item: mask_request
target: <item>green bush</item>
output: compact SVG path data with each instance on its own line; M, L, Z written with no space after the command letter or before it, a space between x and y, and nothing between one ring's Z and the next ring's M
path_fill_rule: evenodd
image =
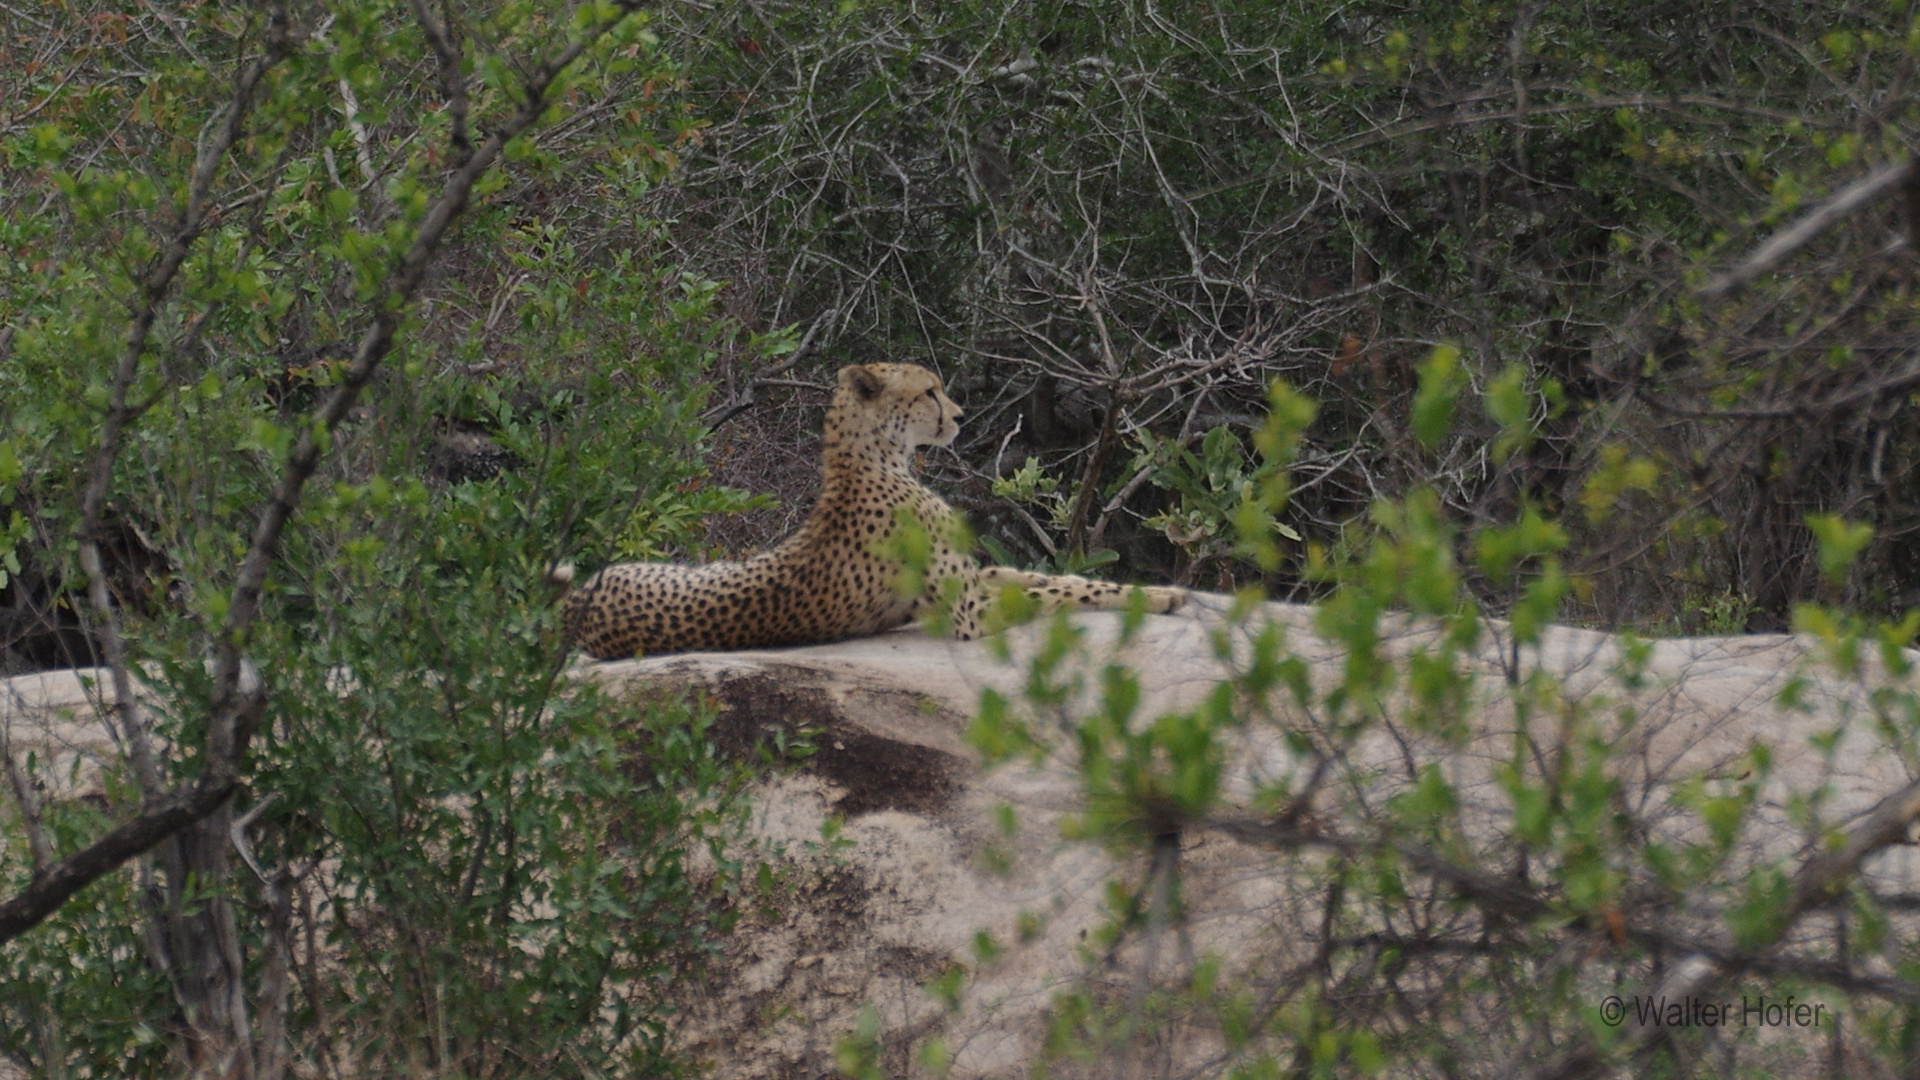
M0 50L0 79L30 102L0 120L0 560L15 608L55 612L151 692L148 707L119 715L127 757L63 777L27 748L0 823L0 901L30 892L46 870L225 767L220 732L253 726L233 800L87 887L43 923L0 945L0 1053L34 1076L146 1076L198 1071L259 1075L657 1076L679 1069L666 1034L675 990L726 930L739 877L745 767L716 757L702 712L668 703L629 707L566 678L549 569L559 560L697 548L699 516L748 504L704 480L702 382L718 356L780 349L781 335L750 335L718 307L719 285L682 271L635 200L668 173L687 118L658 100L678 76L640 16L615 5L489 4L437 11L377 0L303 9L212 3L173 13L92 5L28 5L50 48L11 39ZM501 155L468 189L462 169L490 145ZM273 543L258 540L279 507L290 512Z

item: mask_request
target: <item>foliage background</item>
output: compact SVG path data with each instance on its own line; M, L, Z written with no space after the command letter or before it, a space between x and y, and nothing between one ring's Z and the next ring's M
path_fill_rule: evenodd
M284 1024L255 1064L485 1073L656 1068L665 986L724 922L724 907L676 861L689 842L727 834L738 778L674 725L554 697L547 564L744 550L780 536L809 503L817 410L838 364L887 358L934 365L970 414L962 444L928 465L1004 560L1337 601L1340 562L1432 521L1472 603L1488 612L1666 632L1783 630L1810 599L1891 616L1916 601L1911 182L1865 204L1737 290L1704 286L1810 205L1910 153L1916 22L1906 3L1147 3L1111 0L811 4L758 0L653 8L584 59L542 127L484 182L409 310L400 348L340 429L287 539L251 653L278 703L250 758L240 817L258 861L203 894L145 863L109 880L6 956L4 1050L32 1071L123 1074L177 1067L195 1024L144 925L228 904L245 976ZM0 646L9 671L95 660L105 611L87 600L82 541L102 549L111 607L163 692L156 731L191 746L209 693L202 668L256 515L307 415L337 383L381 283L467 136L509 111L528 66L595 9L540 3L317 2L289 8L297 39L218 172L209 220L165 295L143 293L214 117L269 30L251 5L8 0L0 16ZM130 393L139 406L94 518L84 497L127 327L153 314ZM1293 450L1284 503L1256 446L1277 377L1319 404ZM134 777L107 775L95 801L50 805L46 827L66 852L141 802ZM300 933L357 949L347 970L297 974ZM512 1001L515 1020L484 1031L447 1028L460 1000ZM1490 559L1475 540L1512 521L1556 524ZM439 22L465 56L450 78L425 27ZM9 818L7 884L32 873ZM656 922L628 902L639 888L662 889ZM1256 543L1241 525L1281 509Z
M1911 17L1904 4L1335 5L1070 3L845 6L830 20L809 5L766 2L735 8L673 7L662 17L699 47L684 93L707 123L679 181L654 191L681 258L729 282L727 305L749 326L801 325L820 361L911 357L941 366L971 411L960 461L935 462L1000 544L1030 562L1077 548L1118 548L1124 571L1215 585L1255 576L1218 542L1226 457L1195 471L1142 434L1191 448L1223 426L1245 454L1268 382L1281 376L1321 403L1289 524L1324 545L1374 501L1429 482L1466 521L1495 521L1527 500L1566 517L1581 591L1570 616L1605 627L1783 629L1794 602L1819 591L1806 514L1834 513L1877 526L1846 597L1889 611L1913 602L1908 244L1898 193L1876 201L1742 293L1706 300L1696 290L1775 227L1877 163L1904 158L1910 130ZM1516 370L1539 436L1525 454L1495 462L1486 421L1429 455L1409 435L1415 367L1438 341L1458 344L1474 388ZM1299 552L1265 583L1280 596L1310 597ZM1051 498L1002 483L1030 457L1059 488ZM747 413L720 445L750 460L763 433ZM726 393L743 405L768 376L727 367Z

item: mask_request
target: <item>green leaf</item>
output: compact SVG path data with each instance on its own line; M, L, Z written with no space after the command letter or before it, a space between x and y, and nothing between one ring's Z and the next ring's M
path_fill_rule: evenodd
M1419 384L1412 406L1411 431L1420 445L1430 451L1437 451L1451 430L1458 396L1465 381L1465 373L1461 370L1459 348L1444 344L1435 347L1420 371Z
M13 440L0 440L0 505L10 504L13 497L12 489L25 474L16 452Z
M1869 523L1850 523L1836 515L1813 514L1805 518L1819 545L1818 558L1822 572L1831 583L1837 585L1844 584L1849 570L1859 555L1871 542L1875 534L1875 528Z
M1737 946L1744 949L1756 948L1771 943L1785 926L1791 882L1778 866L1767 865L1755 869L1748 875L1743 896L1728 910L1727 921Z
M1456 791L1445 778L1437 764L1429 763L1421 769L1419 778L1414 787L1395 797L1392 803L1395 812L1403 822L1411 827L1424 828L1450 818L1457 812L1459 804Z
M1493 460L1504 464L1515 452L1523 451L1531 444L1534 434L1531 411L1531 402L1526 391L1526 369L1517 364L1506 369L1487 389L1483 404L1489 416L1501 429L1492 449Z

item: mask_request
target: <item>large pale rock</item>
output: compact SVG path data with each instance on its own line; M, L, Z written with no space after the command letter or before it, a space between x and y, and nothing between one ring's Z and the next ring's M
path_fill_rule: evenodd
M774 913L748 909L700 998L680 1003L683 1044L726 1079L832 1076L833 1046L871 1006L889 1034L889 1075L908 1075L907 1044L939 1034L953 1055L953 1077L1024 1076L1045 1040L1041 1012L1058 988L1139 968L1137 948L1112 969L1088 962L1111 875L1139 872L1093 845L1063 842L1060 824L1080 806L1070 755L983 772L963 735L987 687L1018 700L1045 624L1010 631L1004 660L988 644L951 642L910 629L835 645L579 665L573 673L624 694L706 694L718 711L717 735L738 749L779 732L809 731L815 751L802 768L765 781L755 800L758 837L785 848L790 877ZM1698 836L1697 817L1674 800L1675 782L1689 776L1737 784L1757 741L1771 746L1774 762L1742 841L1743 860L1802 853L1822 827L1841 826L1915 775L1915 750L1896 721L1882 726L1865 685L1820 669L1806 639L1772 636L1655 641L1630 665L1628 645L1610 635L1555 627L1537 650L1503 648L1497 623L1469 665L1479 678L1463 709L1465 735L1448 740L1399 718L1398 709L1340 746L1344 767L1313 808L1329 829L1355 831L1425 765L1436 764L1458 790L1464 819L1482 853L1500 851L1511 809L1492 777L1514 754L1516 721L1507 676L1541 669L1560 687L1527 721L1543 756L1596 737L1617 745L1623 804L1657 836ZM1053 720L1092 705L1102 663L1130 663L1142 682L1141 718L1195 707L1248 649L1249 635L1272 620L1323 691L1339 677L1342 653L1313 632L1310 609L1269 603L1238 626L1225 622L1226 597L1202 597L1183 614L1151 617L1123 644L1117 613L1079 614L1080 652L1061 669L1082 687ZM1229 972L1286 970L1321 918L1319 893L1294 887L1314 857L1253 847L1219 831L1189 830L1180 855L1191 921L1173 954L1225 956ZM95 671L9 679L0 695L0 726L17 756L31 748L80 778L115 750L98 718ZM1235 734L1224 787L1230 804L1262 783L1303 769L1282 738L1288 730L1326 748L1342 737L1321 709L1302 709L1281 696L1269 717ZM1400 661L1436 645L1432 628L1408 622L1387 636L1382 652ZM1880 885L1912 888L1911 847L1879 855L1870 866ZM922 988L958 964L969 971L959 1008L951 1012ZM1167 1051L1184 1068L1216 1048L1202 1032ZM1825 786L1829 796L1811 821L1792 812L1793 797ZM1718 933L1716 910L1676 914L1676 928ZM1003 949L984 962L976 946L983 932ZM838 818L840 843L822 844L823 826ZM1792 681L1800 689L1793 709L1775 700ZM996 824L1001 806L1015 811L1011 836ZM1867 684L1886 684L1891 676L1869 662ZM1809 739L1832 734L1828 754ZM1037 732L1063 730L1040 715Z
M814 730L818 752L799 774L768 782L759 797L759 836L788 846L798 876L777 917L748 917L702 1000L686 1002L682 1036L724 1078L831 1076L834 1044L870 1005L893 1036L889 1075L907 1074L906 1042L939 1034L953 1053L953 1077L1024 1075L1045 1039L1041 1014L1053 991L1090 973L1087 932L1105 919L1103 882L1129 870L1092 845L1063 843L1059 825L1078 806L1078 784L1066 761L981 772L961 736L986 687L1017 698L1046 627L1036 624L1009 634L1010 662L983 644L946 641L909 630L829 646L720 654L691 654L585 666L579 673L616 688L697 689L711 696L728 739L741 742L800 725ZM1627 648L1611 635L1555 627L1537 650L1503 648L1498 624L1469 666L1479 674L1464 739L1444 740L1399 721L1381 721L1346 749L1348 784L1330 786L1318 811L1336 828L1375 812L1426 763L1437 763L1459 791L1465 820L1484 850L1499 851L1511 809L1492 777L1513 756L1515 723L1507 666L1552 673L1564 698L1535 711L1530 728L1543 752L1596 735L1626 750L1615 764L1627 805L1659 835L1698 838L1698 818L1671 801L1674 781L1690 775L1737 783L1756 741L1771 746L1776 767L1762 789L1741 858L1780 857L1804 848L1813 830L1789 814L1791 795L1831 787L1823 822L1842 825L1913 775L1912 761L1875 730L1863 687L1820 671L1804 639L1770 636L1654 641L1621 679ZM1138 635L1121 645L1118 614L1077 615L1085 636L1080 660L1066 666L1089 687L1075 698L1087 708L1100 663L1127 662L1142 679L1141 718L1196 707L1265 619L1278 623L1323 690L1338 676L1342 654L1312 631L1310 609L1269 603L1239 628L1225 625L1226 597L1205 597L1186 615L1148 618ZM1191 920L1181 951L1227 957L1229 970L1283 970L1321 919L1318 893L1295 895L1286 885L1300 864L1214 831L1188 834L1181 856ZM1273 724L1251 726L1236 742L1226 790L1240 793L1302 766L1284 747L1280 728L1296 728L1324 745L1336 735L1322 716L1281 702ZM954 964L970 971L961 1008L951 1014L921 988ZM1400 659L1435 646L1432 629L1406 623L1382 648ZM831 815L844 816L847 847L830 855L806 850ZM1906 850L1879 857L1872 868L1884 880L1912 878ZM974 947L979 932L1011 945L1029 939L985 964ZM1218 1047L1196 1035L1173 1054L1188 1066ZM1017 810L1018 833L1007 838L991 823L1000 805ZM1718 909L1688 913L1704 936L1718 931ZM1801 707L1781 708L1774 697L1799 677ZM1839 728L1832 757L1815 750L1808 737Z
M0 680L0 755L10 755L25 776L30 755L35 766L31 775L49 798L75 798L93 794L102 770L112 764L119 749L107 722L113 694L110 675L105 667L37 672Z

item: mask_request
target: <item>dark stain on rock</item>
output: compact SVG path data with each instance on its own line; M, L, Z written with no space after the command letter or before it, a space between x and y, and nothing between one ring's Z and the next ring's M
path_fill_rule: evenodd
M836 698L823 687L764 673L729 679L708 689L719 714L711 734L725 753L750 754L783 731L790 736L809 730L814 749L803 768L832 782L844 793L833 809L848 817L884 810L935 814L947 808L965 764L956 756L928 747L875 735L848 719ZM901 690L899 709L924 713L927 722L941 722L918 707L919 696ZM879 706L878 695L866 694L866 701Z

